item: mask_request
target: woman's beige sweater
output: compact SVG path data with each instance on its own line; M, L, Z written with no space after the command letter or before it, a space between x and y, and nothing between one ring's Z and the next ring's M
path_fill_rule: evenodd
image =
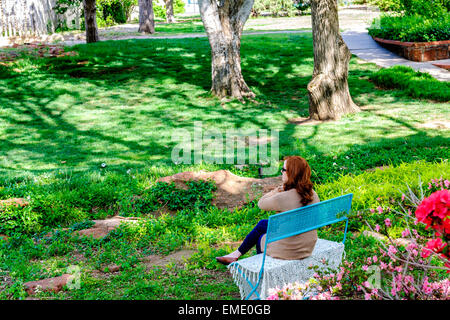
M317 240L317 230L313 230L294 236L290 237L267 244L267 255L279 259L294 260L306 258L311 255ZM284 192L281 186L262 196L258 203L259 209L270 211L275 211L278 213L295 209L303 206L301 202L301 197L294 188ZM318 203L320 200L316 192L314 190L313 201L308 204ZM266 234L261 238L261 250L264 250Z

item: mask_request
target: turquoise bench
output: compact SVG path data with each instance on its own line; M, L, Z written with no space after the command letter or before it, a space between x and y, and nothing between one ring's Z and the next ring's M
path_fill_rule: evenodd
M235 282L239 288L242 299L264 299L269 295L268 290L277 286L281 288L284 284L296 282L303 283L307 281L313 276L314 272L309 266L317 266L321 268L337 268L342 260L348 225L348 215L350 211L353 194L345 195L303 207L273 215L269 217L264 252L260 254L236 261L228 266ZM337 242L318 239L311 256L300 260L286 260L276 259L266 255L267 244L325 226L345 220L345 228L343 242Z

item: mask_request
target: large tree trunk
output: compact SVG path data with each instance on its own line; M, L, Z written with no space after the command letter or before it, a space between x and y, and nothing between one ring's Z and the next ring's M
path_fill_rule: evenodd
M173 0L165 0L166 12L166 22L169 23L174 23L175 21L173 6Z
M247 85L242 75L241 69L240 46L240 41L244 25L248 18L252 8L254 0L220 0L219 2L215 0L199 0L199 6L202 19L209 41L211 47L212 63L212 84L211 93L219 97L233 97L239 99L246 97L254 98L254 94Z
M342 115L360 111L359 107L353 102L349 92L348 81L348 66L351 54L339 32L339 28L337 4L337 0L312 0L311 3L313 39L314 57L314 68L312 80L307 87L309 95L309 112L312 119L318 120L339 119Z
M154 13L152 0L139 0L139 28L138 32L151 33L155 33Z
M86 42L89 43L97 42L99 41L98 30L96 19L96 0L85 0L83 1L84 5L85 20L86 36Z

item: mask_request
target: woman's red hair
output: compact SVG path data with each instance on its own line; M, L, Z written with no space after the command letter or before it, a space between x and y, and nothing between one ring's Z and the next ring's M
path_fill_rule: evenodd
M298 193L301 197L301 203L305 206L313 200L313 184L310 179L311 175L311 170L309 165L305 159L299 156L289 156L284 158L286 161L286 172L288 179L284 184L282 188L286 191L295 188Z

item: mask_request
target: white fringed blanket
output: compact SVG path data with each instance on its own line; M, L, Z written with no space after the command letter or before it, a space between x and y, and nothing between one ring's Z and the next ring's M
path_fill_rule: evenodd
M276 259L269 256L266 256L262 278L257 290L263 300L268 297L268 289L277 287L282 288L285 284L297 282L302 283L307 282L316 272L312 269L308 269L309 266L319 266L319 268L336 268L340 265L344 251L344 244L322 239L318 239L312 254L310 257L300 260L286 260ZM242 260L228 266L234 280L240 291L241 298L244 299L249 295L252 289L245 279L241 274L245 275L247 279L251 281L253 285L257 282L263 258L263 254L259 254ZM257 298L255 293L249 299ZM327 260L327 266L322 262Z

